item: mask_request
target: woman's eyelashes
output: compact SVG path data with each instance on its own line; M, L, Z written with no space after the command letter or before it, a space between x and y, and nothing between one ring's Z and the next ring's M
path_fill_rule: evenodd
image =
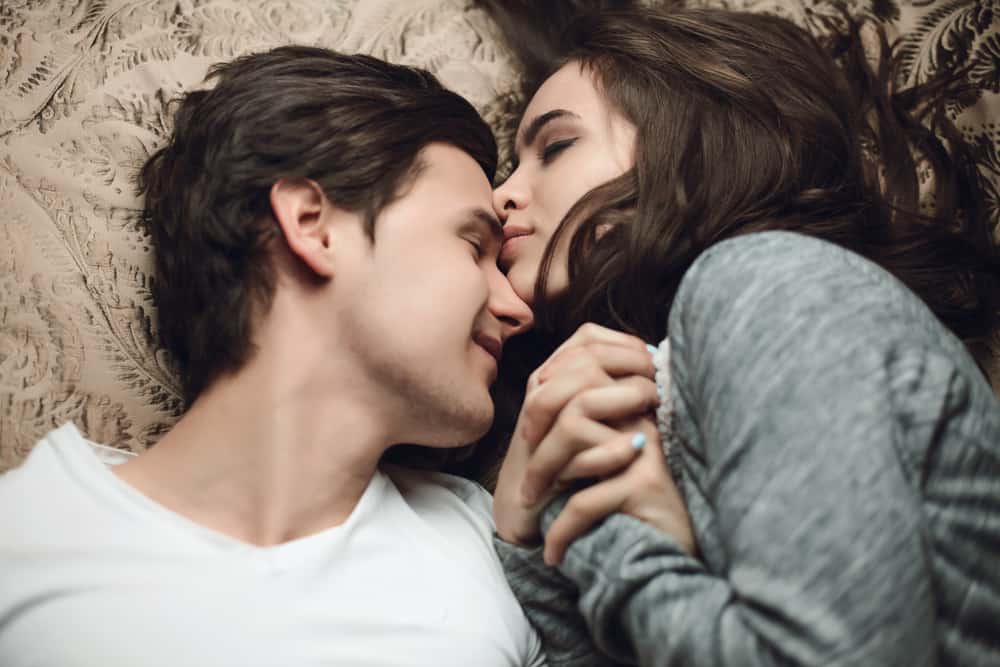
M543 165L549 163L564 150L576 142L579 137L576 137L567 139L556 141L543 146L538 152L538 159ZM511 158L507 178L514 174L520 166L520 162L516 155Z
M554 160L561 152L575 143L578 138L568 138L550 143L544 146L539 153L539 159L543 164L547 164Z

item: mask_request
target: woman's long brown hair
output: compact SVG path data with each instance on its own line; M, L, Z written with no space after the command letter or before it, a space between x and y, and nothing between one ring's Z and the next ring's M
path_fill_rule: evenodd
M656 341L666 333L666 317L681 276L703 249L728 237L768 229L792 230L838 243L882 265L915 291L955 334L972 346L988 339L1000 316L1000 264L972 153L945 112L947 102L962 94L962 77L948 69L924 85L896 91L894 62L883 32L877 30L878 58L874 66L865 56L860 24L845 15L824 43L781 17L724 10L627 8L620 1L616 9L584 14L569 23L547 71L572 61L593 72L609 104L637 127L636 164L627 174L588 193L565 217L551 243L537 284L542 327L566 335L586 320L599 322ZM571 232L568 293L555 301L543 298L547 272L558 237ZM933 211L920 212L917 154L934 175ZM536 78L544 70L535 45L526 57ZM512 20L526 15L505 13L507 31L520 29Z
M897 87L897 59L877 25L873 58L866 57L861 23L844 14L817 26L826 37L820 39L782 18L764 14L678 7L648 8L627 1L536 3L525 0L483 0L524 66L524 102L558 66L574 62L591 71L609 104L637 128L635 168L586 194L564 218L549 244L536 287L537 334L513 343L526 365L507 369L508 389L515 391L526 370L585 321L593 321L658 342L666 333L668 314L681 278L699 254L716 242L755 230L791 230L837 243L878 263L904 282L981 359L1000 318L1000 262L972 152L946 113L946 105L964 92L963 74L946 62L933 80L911 88ZM569 289L556 299L545 298L545 284L555 245L564 234L572 234L569 243ZM933 174L933 210L921 211L918 166ZM514 399L499 407L497 431L516 414ZM582 11L599 4L599 12Z

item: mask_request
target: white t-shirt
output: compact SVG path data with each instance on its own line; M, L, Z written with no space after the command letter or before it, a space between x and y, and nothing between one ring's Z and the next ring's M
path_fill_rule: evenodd
M114 475L107 467L126 458L121 452L87 442L68 424L43 438L22 466L0 477L0 665L46 667L287 667L320 665L472 667L543 664L541 646L510 590L492 546L491 498L479 485L453 476L387 466L375 475L347 522L320 533L273 547L259 548L207 529L159 505Z

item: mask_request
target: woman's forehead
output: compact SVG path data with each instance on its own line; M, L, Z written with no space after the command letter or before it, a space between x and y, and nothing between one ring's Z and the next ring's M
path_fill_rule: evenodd
M607 111L603 98L598 91L592 70L576 62L570 62L558 70L543 83L536 92L527 106L519 127L519 137L523 137L530 126L538 117L556 110L563 110L581 120L596 120L605 115Z

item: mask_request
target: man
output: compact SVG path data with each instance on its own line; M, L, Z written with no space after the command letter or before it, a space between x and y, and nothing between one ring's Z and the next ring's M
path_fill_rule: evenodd
M140 178L158 268L155 289L162 339L180 369L190 408L153 449L121 463L122 454L89 443L69 424L45 437L22 466L0 480L0 665L143 665L514 665L540 662L539 644L510 592L491 546L490 498L479 486L452 476L383 464L384 453L399 442L448 449L481 437L494 417L489 390L505 340L531 325L531 315L495 265L503 234L490 206L496 148L489 130L472 107L425 72L312 48L284 47L217 67L213 90L190 93L178 106L172 138L146 164Z

